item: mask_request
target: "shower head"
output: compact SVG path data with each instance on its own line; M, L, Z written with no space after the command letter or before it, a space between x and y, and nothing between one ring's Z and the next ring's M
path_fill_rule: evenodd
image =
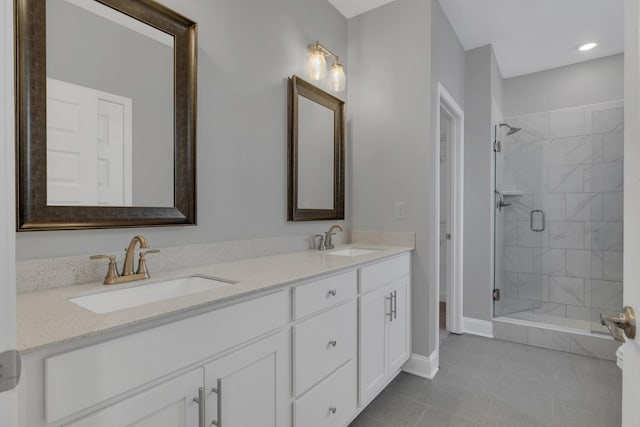
M504 123L502 123L498 126L503 127L507 127L508 129L507 135L509 136L514 134L520 131L522 129L518 127L513 127L508 124Z

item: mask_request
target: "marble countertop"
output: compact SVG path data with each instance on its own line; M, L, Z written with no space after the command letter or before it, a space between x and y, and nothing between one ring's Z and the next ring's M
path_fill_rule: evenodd
M409 247L370 245L356 245L363 248L380 249L370 254L351 257L329 255L325 252L313 250L228 262L172 271L155 275L151 272L152 278L127 284L105 286L100 282L49 289L17 295L17 332L18 350L23 354L42 349L55 344L67 343L168 316L183 313L266 290L273 289L329 273L336 272L413 250ZM186 277L199 274L239 282L234 284L195 294L177 297L104 314L97 314L67 300L72 297L116 290L175 278Z

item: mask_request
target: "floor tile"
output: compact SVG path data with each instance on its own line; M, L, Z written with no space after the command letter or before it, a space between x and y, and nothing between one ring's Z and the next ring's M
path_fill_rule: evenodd
M472 336L450 334L440 349L440 370L433 381L402 373L362 413L350 427L595 427L620 427L620 414L621 372L613 362L515 343Z
M475 427L476 424L463 417L451 412L429 405L423 415L416 425L416 427Z
M366 410L366 415L386 426L401 427L414 427L427 407L425 405L407 397L391 391L385 390L372 402Z

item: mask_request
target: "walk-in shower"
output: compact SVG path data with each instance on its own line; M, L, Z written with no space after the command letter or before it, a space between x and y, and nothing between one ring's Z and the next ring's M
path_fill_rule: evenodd
M623 199L623 103L620 101L511 117L495 127L497 140L495 157L494 290L494 316L543 324L548 327L591 333L605 332L599 321L600 311L622 311Z

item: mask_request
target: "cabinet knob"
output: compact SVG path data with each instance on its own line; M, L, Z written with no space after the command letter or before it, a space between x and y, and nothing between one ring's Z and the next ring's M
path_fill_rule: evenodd
M330 342L329 340L329 344L328 342L329 347L336 347L337 343L337 341L335 340L331 340Z
M336 296L337 292L337 290L333 289L328 291L328 296Z
M332 407L329 408L329 411L331 414L335 414L337 412L337 408L332 406Z

